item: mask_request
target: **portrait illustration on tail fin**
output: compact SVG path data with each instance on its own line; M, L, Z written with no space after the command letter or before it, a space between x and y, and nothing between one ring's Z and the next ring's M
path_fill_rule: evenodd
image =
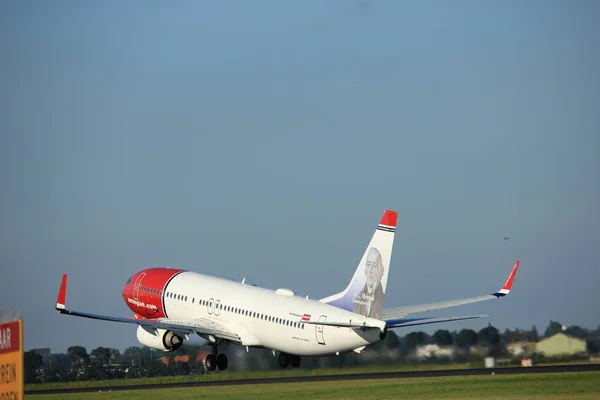
M384 293L381 280L384 274L385 267L384 267L381 254L377 248L371 247L368 251L367 257L365 261L365 278L366 282L361 290L353 294L353 312L366 316L374 318L380 318L383 307Z
M377 319L381 319L390 266L397 219L397 212L390 210L386 210L378 225L359 262L350 281L344 290L322 299L320 301L360 315Z

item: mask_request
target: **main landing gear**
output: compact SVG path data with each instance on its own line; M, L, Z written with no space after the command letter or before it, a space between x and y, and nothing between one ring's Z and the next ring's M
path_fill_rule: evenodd
M286 368L289 364L293 367L297 367L300 365L301 361L301 357L296 355L292 355L285 353L280 353L279 356L279 363L282 368Z
M205 366L208 371L213 371L217 368L222 371L226 369L228 365L228 360L226 355L222 353L218 353L217 348L217 344L212 345L212 354L207 355L205 359Z

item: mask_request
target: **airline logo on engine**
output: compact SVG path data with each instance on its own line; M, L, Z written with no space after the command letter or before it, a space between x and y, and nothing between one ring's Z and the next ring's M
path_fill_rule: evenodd
M23 399L23 356L22 333L22 321L18 320L0 324L0 400L19 400Z

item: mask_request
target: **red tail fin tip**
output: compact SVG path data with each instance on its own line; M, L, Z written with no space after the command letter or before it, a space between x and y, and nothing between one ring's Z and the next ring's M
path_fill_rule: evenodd
M383 225L392 227L396 227L397 221L397 217L398 213L396 211L390 210L386 210L380 222L380 225Z

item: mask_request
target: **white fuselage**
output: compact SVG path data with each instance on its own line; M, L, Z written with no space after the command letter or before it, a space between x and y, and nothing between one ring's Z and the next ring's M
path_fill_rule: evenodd
M174 277L168 285L165 294L162 298L164 311L168 320L191 321L202 318L212 320L239 334L242 346L262 347L296 355L315 356L328 355L355 350L380 340L378 330L317 325L299 323L304 314L309 314L311 321L322 320L368 323L374 325L385 324L381 321L366 317L314 300L289 294L280 294L273 290L193 272L186 271Z

